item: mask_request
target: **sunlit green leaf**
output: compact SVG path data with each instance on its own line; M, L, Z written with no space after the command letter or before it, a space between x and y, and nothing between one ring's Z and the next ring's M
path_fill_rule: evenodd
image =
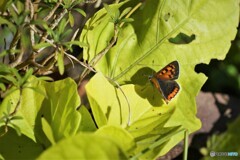
M68 13L70 14L68 14L70 26L73 27L74 25L74 18L71 12Z
M74 10L75 10L79 13L85 17L86 17L86 14L82 9L78 8L74 8Z
M196 117L196 103L195 98L206 80L204 75L195 73L195 66L200 63L208 63L212 58L220 59L224 58L236 33L236 28L239 22L239 7L238 2L234 0L228 1L223 0L205 1L193 1L189 3L183 0L157 1L151 0L146 2L130 16L134 21L121 28L116 44L110 50L96 65L95 68L104 75L119 83L130 102L131 114L131 122L128 128L135 137L141 137L143 142L146 137L152 133L154 127L159 129L159 132L155 131L155 139L169 128L177 126L187 129L191 133L197 130L201 127L201 123ZM90 81L87 87L87 91L94 117L99 127L110 124L127 125L127 111L126 98L122 97L119 90L108 85L107 80L103 80L98 74ZM117 5L109 5L95 14L86 24L81 36L81 40L89 45L89 47L84 47L84 59L90 61L107 46L113 35L114 28L109 21L112 17L108 13L116 13L115 10L123 10L121 3ZM179 78L175 81L180 85L180 90L175 98L168 104L164 103L161 93L151 86L146 75L152 75L171 62L176 60L179 62L180 70ZM184 137L182 134L176 134L167 142L159 148L158 152L154 151L149 152L146 156L151 159L166 153ZM181 32L188 37L194 36L191 40L186 43L172 43L169 39L177 37ZM124 4L124 7L134 7L134 2ZM155 142L152 136L149 142ZM132 102L138 102L138 106ZM141 120L142 116L147 119Z
M91 115L87 109L84 105L81 105L79 109L79 111L81 114L81 121L78 131L84 131L91 132L97 130L96 126L93 119Z
M44 133L47 137L48 139L51 143L53 146L55 144L54 135L51 127L48 123L44 117L42 119L41 117L42 128Z
M0 17L0 24L7 24L10 29L13 33L16 33L16 26L10 22L10 21L5 19L2 17Z
M38 158L38 160L53 159L79 159L83 160L96 159L113 160L112 159L116 160L120 160L127 159L125 155L119 146L117 146L114 142L109 139L105 137L94 134L81 133L71 137L70 137L60 142L47 150L41 154Z
M3 91L7 90L6 89L6 85L5 87L4 83L0 83L0 89Z
M134 148L136 144L135 143L134 139L130 133L124 129L120 127L108 125L99 129L94 133L98 135L104 136L111 139L113 141L120 146L121 146L121 148L125 150L125 152L129 151Z
M39 49L48 47L52 46L52 44L44 42L36 44L32 47L35 49Z
M121 19L122 18L131 11L132 8L130 7L125 8L121 13L120 18Z
M45 142L41 127L41 117L44 117L50 125L54 134L54 139L57 141L63 138L68 136L73 135L77 132L80 121L80 114L76 111L76 107L80 106L80 100L77 91L77 87L75 82L70 79L66 79L61 81L51 82L38 81L36 78L32 78L29 82L29 86L23 89L21 97L22 97L19 109L16 114L16 116L20 116L23 118L12 121L13 124L17 125L20 129L21 133L33 140L33 141L40 140L44 143ZM5 114L9 108L8 105L10 101L10 113L14 110L19 100L19 90L18 90L6 96L0 106L0 118L4 116L4 112ZM40 94L36 90L40 90L44 94ZM32 89L36 87L38 89Z

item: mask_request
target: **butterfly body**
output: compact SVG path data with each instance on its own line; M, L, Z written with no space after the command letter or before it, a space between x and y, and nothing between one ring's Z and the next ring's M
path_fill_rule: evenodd
M166 103L167 103L173 98L176 96L180 89L180 87L176 81L174 81L178 78L179 74L179 65L177 61L174 61L170 63L158 72L151 76L149 76L149 79L156 88L161 92Z

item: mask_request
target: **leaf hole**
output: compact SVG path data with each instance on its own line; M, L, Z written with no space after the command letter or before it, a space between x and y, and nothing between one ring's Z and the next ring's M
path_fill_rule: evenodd
M196 38L195 34L193 34L189 36L185 34L180 32L177 36L173 38L169 38L169 42L175 44L188 44L192 42L192 41L196 39Z

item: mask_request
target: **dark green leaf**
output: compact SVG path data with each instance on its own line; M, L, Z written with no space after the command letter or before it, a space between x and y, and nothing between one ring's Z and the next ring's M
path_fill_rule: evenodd
M86 14L82 9L78 8L74 8L74 10L75 10L79 13L85 17L86 17Z
M37 50L40 49L52 46L52 44L50 43L43 42L41 43L36 44L32 47Z
M129 23L134 21L134 19L132 18L124 18L119 21L121 22L125 22Z
M69 22L71 27L75 26L74 25L74 18L71 12L68 12Z
M120 19L122 19L125 15L129 13L129 10L130 12L132 8L130 7L126 7L128 8L125 8L122 12L120 16Z
M6 85L5 87L4 83L0 83L0 89L1 91L5 91L6 89Z
M22 79L22 83L24 84L33 73L33 69L31 68L28 70L27 71Z

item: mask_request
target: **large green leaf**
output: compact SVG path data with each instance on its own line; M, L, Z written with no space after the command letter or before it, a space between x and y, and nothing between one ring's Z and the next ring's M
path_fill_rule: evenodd
M96 67L99 70L110 77L122 83L130 81L132 76L138 72L143 66L139 64L150 66L155 70L159 70L161 68L152 66L153 59L155 64L164 65L174 60L178 60L183 74L187 73L182 66L188 67L192 70L195 65L199 63L207 63L213 58L223 59L225 56L236 33L236 28L238 24L239 8L238 1L234 0L227 1L223 0L214 0L210 1L202 0L192 0L190 1L180 0L161 1L150 0L145 2L144 6L133 15L134 22L124 26L119 35L116 45L103 57L101 61ZM111 27L110 17L106 13L105 9L102 9L88 21L81 37L83 41L88 43L89 47L84 50L84 57L90 60L107 45L113 31L113 24ZM182 44L169 43L169 39L183 34L189 36L196 37L190 43ZM180 78L187 79L184 75ZM190 79L189 74L186 74ZM94 35L96 37L90 37Z
M122 159L126 159L126 157L124 153L119 146L109 139L103 136L101 136L94 134L80 133L72 137L67 138L61 141L57 144L47 150L38 158L39 160L54 159L59 159L57 160L64 159L79 159L83 160L98 159L110 160L114 159L118 160Z
M95 67L101 73L120 84L135 84L133 85L123 85L122 89L130 103L131 111L131 116L130 125L127 125L129 112L128 113L126 100L120 91L110 86L103 77L96 75L90 82L87 87L87 92L95 119L99 127L106 125L113 124L121 125L129 130L134 136L146 141L147 136L154 130L158 139L157 134L164 134L178 126L182 128L188 129L190 133L199 129L201 125L200 121L196 118L196 105L195 98L206 79L205 75L195 73L194 66L200 63L208 63L212 58L220 59L224 58L236 33L236 29L239 19L239 8L238 1L234 0L214 0L210 1L202 0L194 0L190 1L180 0L158 1L154 0L144 1L144 5L132 15L134 22L124 25L120 31L117 42L113 48L104 56ZM107 46L112 36L114 28L110 18L106 13L105 9L102 9L93 16L87 23L81 35L81 40L89 44L88 48L84 48L84 58L90 62L103 48ZM145 75L151 75L154 71L156 72L169 63L174 60L178 60L180 67L180 74L177 81L180 86L180 91L176 97L168 105L164 103L161 96L156 90L151 88ZM154 157L159 154L161 155L165 153L183 138L183 133L179 133L172 137L168 142L161 146L159 151L148 155L148 157ZM123 6L117 5L109 6L115 8L134 7L134 3L139 1L131 1ZM152 139L147 142L154 142Z
M110 125L120 126L126 129L135 139L137 146L132 152L129 152L129 156L140 153L151 144L156 142L160 139L165 139L164 144L162 143L158 145L158 149L149 150L148 154L144 154L145 158L152 158L165 153L174 146L177 142L183 138L183 132L179 133L179 130L187 129L191 132L193 132L200 128L200 121L195 117L196 111L194 107L186 108L180 105L178 106L182 108L175 108L178 101L177 99L173 100L168 106L164 105L161 101L161 96L158 91L151 86L150 82L144 86L130 84L122 86L121 89L116 89L102 74L98 73L90 81L87 85L86 89L94 117L97 124L100 128ZM187 103L193 102L194 97L189 97L189 101ZM170 138L166 138L169 134L174 134ZM183 116L186 112L188 116ZM181 112L183 108L185 112ZM128 106L127 101L128 101L130 106ZM200 86L195 86L199 88L200 90Z
M54 82L52 83L44 83L44 86L46 90L46 93L48 97L43 103L42 109L39 114L44 117L45 117L48 122L52 128L55 140L58 141L63 138L68 136L73 135L77 132L78 127L80 124L81 116L78 111L77 113L77 108L80 104L80 99L77 90L77 86L75 82L70 78L68 78L63 80Z
M24 88L22 92L22 97L19 108L16 115L22 117L22 119L12 120L12 123L20 128L21 133L25 135L34 141L39 140L46 145L48 144L43 133L50 133L47 124L50 126L55 141L58 141L63 138L75 134L80 124L81 115L76 109L80 104L80 99L77 90L77 85L72 79L68 78L64 80L53 82L49 82L39 81L35 78L32 78L28 83L27 87ZM0 107L0 116L2 119L4 112L7 113L9 103L12 111L13 111L17 104L19 99L19 91L15 91L7 97L4 100ZM41 121L41 118L45 118L46 121ZM46 135L48 137L52 135ZM3 123L0 125L4 125ZM44 93L46 96L45 98ZM44 122L44 124L41 123Z

